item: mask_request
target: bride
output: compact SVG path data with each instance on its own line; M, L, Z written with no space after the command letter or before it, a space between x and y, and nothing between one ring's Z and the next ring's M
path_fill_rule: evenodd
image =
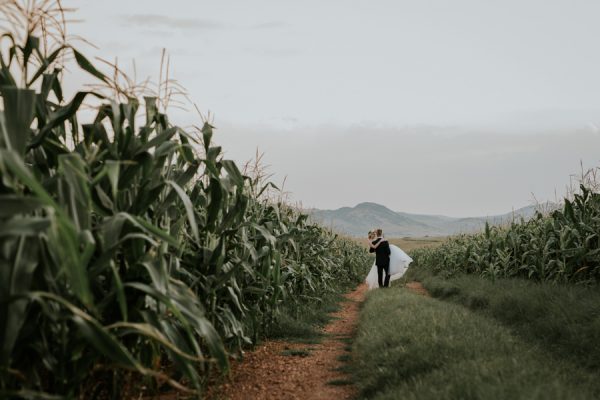
M414 260L398 247L394 245L390 244L390 258L389 273L391 281L401 278L408 268L410 263ZM369 288L372 289L379 287L378 280L377 267L375 261L365 280ZM372 241L377 237L375 231L370 231L368 235L369 244L372 246Z

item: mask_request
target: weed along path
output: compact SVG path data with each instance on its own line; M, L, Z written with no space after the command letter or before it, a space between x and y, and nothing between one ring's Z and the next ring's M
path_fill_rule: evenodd
M351 377L344 372L344 365L349 356L349 342L353 336L358 322L359 307L364 298L367 288L364 284L344 297L348 300L341 302L339 311L333 314L333 319L323 330L324 336L321 342L312 344L291 342L278 340L266 341L254 350L245 354L243 361L232 365L232 376L230 380L213 389L210 397L215 400L276 399L305 399L310 400L349 399L354 398L357 393L356 388L351 383Z

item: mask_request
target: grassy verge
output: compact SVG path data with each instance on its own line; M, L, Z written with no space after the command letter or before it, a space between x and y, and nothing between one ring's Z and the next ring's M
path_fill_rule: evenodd
M597 287L590 287L571 285L559 285L548 283L539 283L518 279L499 279L492 281L475 276L458 276L446 279L436 276L423 269L414 269L407 272L408 277L420 280L433 296L455 302L494 318L510 328L517 334L528 341L541 346L558 358L565 358L587 369L598 372L600 368L600 293Z
M462 306L416 295L402 289L391 289L371 292L361 313L360 323L354 346L354 370L361 393L361 398L374 399L579 399L594 398L591 380L592 376L583 372L568 361L558 361L550 357L539 348L522 340L497 321L474 313Z
M294 342L305 343L316 343L320 341L323 336L321 329L333 318L331 314L337 312L340 308L340 302L345 301L342 294L352 289L349 287L339 292L324 294L318 299L303 302L297 305L284 305L282 312L278 315L276 323L271 327L267 333L267 338L272 339L283 339Z

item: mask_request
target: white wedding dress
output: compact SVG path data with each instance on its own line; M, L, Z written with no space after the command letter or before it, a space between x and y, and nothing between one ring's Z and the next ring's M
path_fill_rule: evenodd
M390 275L390 281L398 279L402 277L408 268L410 263L414 260L398 247L394 245L390 244L390 265L389 269ZM365 280L370 290L379 287L378 280L377 267L375 263L373 265ZM383 279L385 279L385 271L383 274Z

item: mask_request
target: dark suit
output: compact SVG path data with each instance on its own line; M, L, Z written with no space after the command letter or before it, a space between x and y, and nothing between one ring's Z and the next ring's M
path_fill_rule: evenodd
M381 240L381 244L375 249L369 248L370 253L376 252L376 262L378 275L378 279L379 287L389 287L390 275L389 276L390 255L390 251L389 242L382 238L378 238L371 243L376 246ZM383 282L383 270L386 273L385 282Z

